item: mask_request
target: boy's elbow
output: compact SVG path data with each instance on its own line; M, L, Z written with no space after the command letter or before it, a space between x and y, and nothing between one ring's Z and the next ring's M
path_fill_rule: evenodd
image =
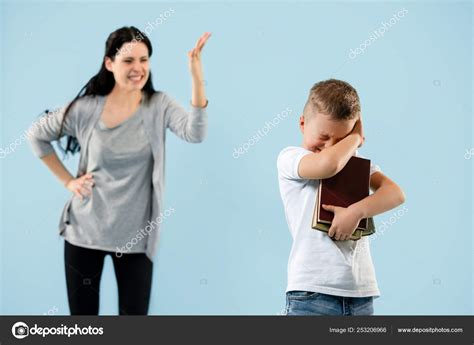
M400 196L399 200L400 204L401 204L405 203L406 199L405 193L400 189L400 194L399 198Z
M334 176L345 167L342 165L337 160L330 156L323 159L322 164L326 177L324 178L329 178Z
M397 185L395 184L394 186L396 190L396 194L395 192L396 197L395 198L398 205L399 205L403 204L406 200L406 198L405 194L401 188Z

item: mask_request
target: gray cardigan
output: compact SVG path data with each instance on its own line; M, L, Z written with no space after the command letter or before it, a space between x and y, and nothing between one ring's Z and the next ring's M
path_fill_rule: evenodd
M156 223L162 208L162 199L164 179L165 141L167 127L179 137L188 142L197 143L203 140L207 132L207 114L205 108L190 106L192 111L188 112L175 101L163 92L158 91L152 97L149 102L142 105L145 132L151 146L154 160L152 178L152 183L154 190L152 203L151 220ZM100 118L104 105L107 96L86 96L78 99L69 111L64 124L62 135L70 135L76 137L81 147L78 171L76 177L81 176L87 172L88 144L94 127ZM55 152L51 142L57 140L59 130L66 106L57 111L50 113L41 119L41 125L34 125L30 128L28 138L33 151L36 156L41 158L51 153ZM146 244L146 255L151 261L156 251L159 235L159 224L147 235ZM59 225L59 235L63 236L69 221L69 209L73 196L68 200L61 214Z

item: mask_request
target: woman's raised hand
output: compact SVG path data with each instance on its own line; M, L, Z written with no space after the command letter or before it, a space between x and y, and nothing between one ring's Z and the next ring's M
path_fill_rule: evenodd
M209 32L205 32L198 40L194 48L188 52L189 62L189 66L192 77L198 81L202 82L202 75L201 54L202 50L207 41L212 34Z

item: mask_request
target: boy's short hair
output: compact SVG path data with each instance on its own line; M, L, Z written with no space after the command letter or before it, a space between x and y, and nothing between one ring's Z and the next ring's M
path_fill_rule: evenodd
M306 120L310 119L312 117L318 112L326 114L335 120L347 120L360 117L360 101L356 90L348 83L344 81L333 79L317 82L311 89L303 113Z

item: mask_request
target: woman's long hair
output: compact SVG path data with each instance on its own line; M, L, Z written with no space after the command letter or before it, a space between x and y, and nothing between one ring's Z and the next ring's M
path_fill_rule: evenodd
M90 95L98 95L103 96L109 94L112 90L115 84L115 80L112 72L108 71L105 67L105 57L110 57L113 61L122 48L122 45L129 42L143 42L148 48L149 58L152 54L152 46L150 41L147 36L134 26L123 27L111 33L106 41L104 58L99 72L91 78L67 107L62 121L58 137L58 142L61 136L65 120L69 110L78 99ZM80 146L77 138L67 135L67 140L66 149L59 144L59 148L63 150L65 155L69 153L74 154L80 151ZM144 102L148 102L153 94L156 92L152 83L152 75L150 70L148 79L142 90L145 94Z

